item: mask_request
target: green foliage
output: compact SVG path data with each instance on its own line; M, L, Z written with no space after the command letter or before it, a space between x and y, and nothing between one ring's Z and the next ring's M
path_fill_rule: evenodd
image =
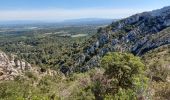
M40 79L36 80L34 79L34 75L31 73L27 72L26 74L29 78L31 80L23 80L18 78L18 79L14 81L6 82L0 84L1 89L0 90L0 95L1 99L6 99L10 98L23 100L29 98L37 100L67 100L71 99L78 100L129 100L137 100L139 96L144 97L146 96L146 90L148 87L148 78L146 77L144 72L146 69L144 65L141 61L139 57L135 57L134 55L126 53L122 53L114 52L113 53L109 53L102 58L101 61L101 68L97 68L84 73L75 73L67 77L61 76L46 76Z
M125 31L128 32L135 28L135 26L131 25L126 25L124 28Z
M8 81L10 82L4 82L0 84L0 99L7 100L24 100L30 98L35 97L35 96L40 98L42 95L40 95L38 90L33 88L29 83L28 81L26 82L24 82L20 83L22 82L12 81ZM45 98L45 97L46 96L42 97Z
M62 99L66 100L70 99L79 100L91 100L95 99L116 100L133 100L137 99L137 96L141 95L143 96L147 94L145 92L148 87L148 79L145 75L146 68L139 58L131 54L125 53L115 53L109 53L101 59L101 66L100 71L103 67L104 69L103 73L98 70L92 70L88 72L62 78L58 76L46 76L40 79L31 72L26 72L25 74L29 79L22 80L18 78L14 81L8 81L0 83L0 99L5 100L23 100L27 99L38 100L54 100ZM88 34L95 33L95 28L78 28L68 27L70 28L52 29L48 30L44 29L40 30L35 30L39 32L30 31L16 32L5 35L0 36L0 49L6 52L15 54L19 57L16 59L24 59L30 63L34 65L39 66L44 70L47 68L51 68L57 71L61 62L65 62L66 67L74 66L75 62L76 55L83 51L84 45L91 45L91 43L95 42L97 38L95 36L88 41L84 42L87 38L58 37L63 34L44 34L50 32L54 33L62 30L67 31L71 34L78 34L76 33ZM170 60L170 51L169 47L165 47L149 53L144 56L143 59L146 65L149 69L148 76L152 76L152 79L157 78L166 83L152 83L153 87L155 90L155 98L158 97L162 99L168 99L169 90L169 86L168 82L165 82L169 76L169 71L168 67ZM117 29L118 23L113 23L112 25L105 28L101 28L97 31L100 33L104 32L111 33L112 38L121 38L135 27L135 25L126 25L121 29L113 34L110 32L114 29ZM169 29L161 33L148 38L150 40L153 42L161 39L163 40L169 36ZM90 56L85 58L87 62L90 58ZM106 44L105 47L111 47ZM151 21L152 25L154 23ZM148 26L150 27L150 22Z
M31 79L37 80L37 78L32 72L28 71L26 73L25 71L25 76L29 77L27 78L33 78Z
M72 62L74 61L70 58L73 56L82 49L80 49L79 45L87 39L93 34L96 33L96 26L91 27L87 26L83 26L82 28L78 27L71 27L55 28L49 29L51 30L44 28L46 29L40 29L27 31L27 30L19 32L17 31L0 33L0 43L0 49L5 52L7 53L11 53L17 55L19 59L23 59L32 64L33 65L34 65L45 68L49 68L58 69L58 67L62 59L65 63L66 60ZM70 37L61 37L60 35L66 34L68 32L68 34L70 34L74 35L75 34L89 34L89 36L85 37L78 37L74 38ZM77 44L77 46L74 46L74 44ZM49 33L51 34L46 34Z
M99 90L96 91L101 92L99 91L103 88L105 89L101 91L105 93L101 93L101 97L103 98L105 96L102 96L103 95L108 95L108 97L113 96L118 99L123 100L123 98L129 98L129 100L132 98L136 98L138 94L144 94L144 93L146 90L147 86L147 82L148 80L144 74L145 69L146 69L144 65L139 58L134 56L135 55L125 53L121 53L113 52L114 53L109 53L103 57L101 61L101 65L105 70L104 76L101 76L105 78L102 78L100 77L96 84L94 88ZM107 83L109 85L104 85L103 83ZM107 80L104 80L105 79Z
M132 81L135 76L142 74L144 74L145 67L143 63L141 62L139 58L132 55L133 54L121 53L108 53L102 60L102 67L106 69L106 70L105 74L109 76L111 78L117 79L118 80L121 87L124 88L131 87L133 83L133 81Z
M73 92L73 94L69 97L75 100L95 100L95 97L92 92L90 88L86 88L82 89L79 89L78 92Z
M39 82L38 86L36 86L37 82L37 81L30 79L32 80L28 79L19 78L19 76L16 80L12 81L8 81L0 83L0 100L2 99L3 100L30 100L28 99L35 100L60 100L57 98L59 98L58 96L53 93L55 93L54 89L50 88L55 86L54 85L53 83L57 80L54 78L52 78L47 76L42 79L43 80L45 81L43 82Z
M103 100L137 100L137 99L136 95L134 91L130 89L127 90L123 89L120 88L118 92L118 93L113 96L114 95L106 95L105 99Z

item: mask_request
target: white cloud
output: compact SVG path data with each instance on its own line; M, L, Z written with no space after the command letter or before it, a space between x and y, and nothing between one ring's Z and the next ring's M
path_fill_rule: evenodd
M68 19L85 18L121 18L129 16L133 14L138 13L145 11L147 10L145 9L101 9L94 8L90 9L70 9L72 10L66 9L57 9L39 10L5 10L7 11L0 10L0 20L59 20L57 21ZM150 8L149 10L151 10Z

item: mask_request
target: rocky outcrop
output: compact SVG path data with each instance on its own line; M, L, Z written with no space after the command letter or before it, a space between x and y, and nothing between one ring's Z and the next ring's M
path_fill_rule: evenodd
M0 80L13 80L14 78L14 77L18 76L22 76L25 71L31 71L32 69L31 65L27 62L23 60L21 60L15 59L17 58L13 55L12 54L9 58L4 52L0 51Z

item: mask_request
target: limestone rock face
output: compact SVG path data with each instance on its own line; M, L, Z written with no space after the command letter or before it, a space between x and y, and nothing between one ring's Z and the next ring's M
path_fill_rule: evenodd
M30 64L25 61L21 60L17 60L14 55L11 55L10 59L4 52L0 51L0 80L13 80L14 78L15 77L20 75L22 76L25 71L29 71L33 69L32 68Z
M110 25L104 28L99 29L97 34L91 38L92 39L88 41L83 49L83 52L79 52L76 56L76 61L79 61L74 65L76 68L76 70L79 69L78 71L82 71L83 72L94 67L98 67L100 60L99 58L103 57L107 52L112 52L116 51L123 52L130 52L134 54L135 55L142 55L149 51L164 45L170 44L170 6L164 8L148 12L139 13L124 19L114 22Z

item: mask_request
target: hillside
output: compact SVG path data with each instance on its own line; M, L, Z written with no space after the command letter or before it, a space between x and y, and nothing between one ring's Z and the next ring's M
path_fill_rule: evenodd
M169 100L170 98L169 94L170 92L170 82L169 84L170 80L170 45L163 45L165 46L161 46L155 49L150 51L144 55L143 54L142 58L148 69L147 74L147 76L153 81L150 81L150 87L149 87L152 92L153 98L153 100L158 100L160 99L165 100ZM166 30L165 32L167 32Z
M170 86L170 30L170 6L164 8L148 12L139 13L124 19L119 20L107 26L104 26L96 30L99 26L72 26L57 27L53 26L48 27L44 26L40 28L19 30L23 28L16 26L9 31L8 28L2 28L2 32L0 32L0 56L0 99L5 100L170 100ZM83 37L78 37L81 33L86 35Z
M142 55L151 50L160 46L165 45L170 43L170 36L169 31L165 32L160 32L163 30L168 30L170 25L170 7L166 7L161 9L152 11L150 12L146 12L134 15L116 22L114 22L110 25L104 28L99 29L97 34L92 37L89 41L86 41L82 47L82 51L77 54L76 58L74 58L76 63L72 66L78 66L74 69L73 67L73 71L86 71L91 68L99 65L99 61L100 57L104 56L107 52L119 51L124 52L130 52L136 55ZM70 68L66 70L70 71Z

